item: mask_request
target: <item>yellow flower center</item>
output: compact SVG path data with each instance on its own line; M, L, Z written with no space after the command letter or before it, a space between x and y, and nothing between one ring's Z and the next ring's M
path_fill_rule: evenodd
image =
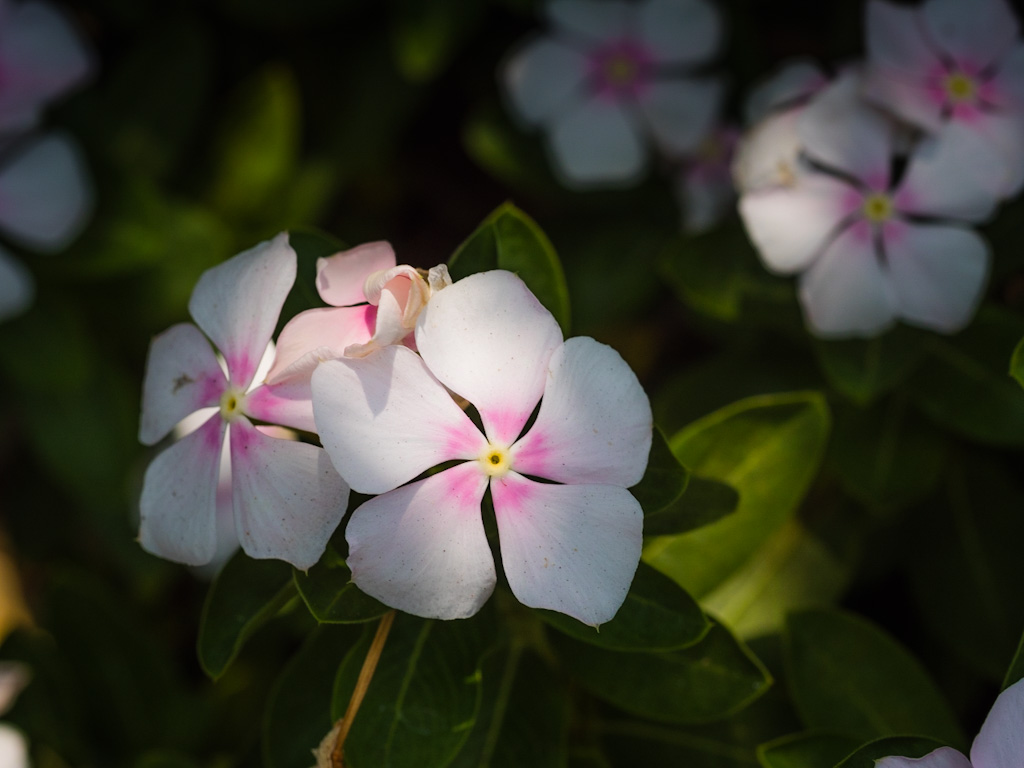
M242 415L244 411L245 397L245 393L237 389L230 388L223 393L220 399L220 415L226 421L230 422Z
M954 72L947 77L945 81L945 89L948 96L953 102L962 102L974 100L977 90L977 86L975 80L961 72Z
M605 75L609 83L615 86L622 86L630 84L636 79L638 72L638 67L636 62L629 57L624 55L615 55L608 60L605 66Z
M511 459L508 449L497 446L492 444L483 452L478 460L484 473L489 476L494 477L500 477L506 474L510 468Z
M892 202L889 196L883 193L873 193L865 197L863 205L863 212L866 218L871 221L877 223L888 220L893 215L893 207Z

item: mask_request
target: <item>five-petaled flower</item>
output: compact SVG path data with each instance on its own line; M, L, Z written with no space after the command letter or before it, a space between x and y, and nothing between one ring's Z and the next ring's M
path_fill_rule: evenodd
M362 590L392 606L420 616L451 619L473 615L488 598L496 582L495 564L485 534L480 507L489 488L497 524L503 568L514 595L526 605L563 612L593 626L611 620L624 599L639 561L642 539L642 510L627 488L638 482L645 471L652 433L650 404L634 374L614 350L587 337L564 341L557 323L517 276L503 270L468 276L435 296L420 317L414 334L421 357L404 346L390 346L362 359L324 361L312 375L314 408L321 438L337 469L357 492L378 495L355 510L346 529L353 580ZM478 411L483 429L479 429L450 393L468 400Z
M645 0L635 3L618 0L551 0L546 9L554 34L532 40L510 58L502 73L513 108L527 124L544 126L556 168L568 185L628 184L639 180L647 161L646 134L673 156L695 151L716 120L723 89L720 79L687 76L688 69L712 57L721 36L721 23L715 8L705 0Z
M140 541L146 550L171 560L193 565L207 564L216 554L216 502L222 447L226 438L229 445L235 527L244 552L255 558L279 558L305 570L317 561L345 511L349 490L322 449L306 443L270 437L253 424L249 418L314 431L308 383L284 381L272 386L254 381L259 363L269 343L282 306L296 276L296 256L284 233L204 272L194 290L188 308L197 325L183 323L172 327L152 341L144 383L140 441L153 446L184 418L199 409L210 409L210 417L199 427L155 457L146 472L141 501ZM226 376L207 338L222 352L226 365Z

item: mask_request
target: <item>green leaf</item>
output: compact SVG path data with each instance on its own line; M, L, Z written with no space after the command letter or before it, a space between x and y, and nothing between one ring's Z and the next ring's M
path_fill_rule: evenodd
M320 627L313 632L300 650L288 663L278 677L267 701L262 730L262 747L266 768L309 768L313 761L311 753L333 727L331 708L335 675L344 657L362 636L361 627L333 625Z
M296 569L293 573L295 585L314 618L321 623L361 623L381 617L392 609L362 592L352 581L351 572L342 557L329 545L325 554L306 574Z
M740 315L744 283L744 261L752 255L751 246L742 226L720 226L707 233L694 237L678 237L664 250L662 271L683 301L697 311L720 320L735 321Z
M644 516L644 535L649 536L663 536L683 533L712 524L736 511L739 503L739 495L735 489L724 483L690 474L684 494L659 512Z
M759 746L758 751L758 759L763 768L828 768L837 764L857 749L862 742L849 736L823 731L813 731L784 736Z
M662 431L656 426L653 431L652 442L647 466L643 477L638 484L629 489L632 494L639 502L646 516L660 512L676 502L685 492L689 479L689 474L672 452Z
M1003 680L1001 689L1004 690L1024 678L1024 633L1022 636L1010 665Z
M909 736L896 736L883 738L873 741L857 750L835 766L835 768L875 768L877 761L887 756L901 756L911 758L920 758L945 745L941 742L926 738Z
M555 317L564 333L568 333L570 319L569 296L562 268L554 249L547 237L534 221L509 202L497 208L457 250L448 262L452 278L457 280L470 274L493 269L504 269L517 273L539 300Z
M449 768L523 768L567 768L566 746L569 724L569 703L564 686L552 683L551 670L536 656L516 648L505 648L502 652L489 654L485 659L482 675L482 705L472 732Z
M399 0L395 5L391 33L392 45L399 70L412 82L426 82L438 76L450 62L459 47L472 32L480 18L482 7L476 0L435 0L429 3L423 3L416 0Z
M623 604L614 618L601 626L599 631L565 615L550 611L538 611L543 619L560 631L574 638L608 650L637 651L666 651L686 647L700 641L711 628L711 624L695 601L673 581L644 563L640 563L631 587Z
M771 683L770 675L757 659L721 625L715 624L700 642L685 649L665 652L632 653L606 650L556 633L549 636L565 668L585 689L626 711L659 721L679 723L701 723L724 718L744 708L766 691Z
M345 745L346 766L353 768L373 768L448 764L462 747L475 724L481 702L481 669L495 616L485 611L471 619L454 621L430 621L398 613L385 645L380 661ZM335 682L332 712L336 720L344 714L373 635L373 627L368 627L363 640L344 658Z
M829 429L829 413L823 397L814 391L754 397L732 404L692 424L673 437L670 444L679 460L697 474L727 483L739 491L740 499L736 512L708 526L680 535L653 539L644 549L644 560L668 575L699 599L737 572L786 521L791 517L815 475L824 450Z
M1009 371L1011 376L1022 386L1024 386L1024 338L1022 338L1015 348L1011 359Z
M291 567L282 561L252 559L239 550L223 567L211 586L205 601L200 622L197 648L200 664L208 676L215 680L220 677L235 658L249 636L261 625L276 614L294 594L294 586L291 580Z
M838 391L858 404L868 404L903 381L926 358L929 335L923 331L901 325L882 335L868 340L854 339L849 340L815 341L814 348L823 370L830 382Z
M831 730L864 740L900 734L915 734L942 739L952 744L963 745L964 738L956 719L941 693L918 661L890 637L860 617L834 610L813 610L790 615L784 640L789 682L794 702L808 728Z

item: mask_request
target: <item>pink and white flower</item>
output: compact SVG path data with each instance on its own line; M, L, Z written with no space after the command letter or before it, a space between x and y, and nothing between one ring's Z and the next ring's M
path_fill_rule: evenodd
M364 358L326 361L313 373L314 408L323 443L342 476L360 493L380 494L355 510L346 530L353 579L360 588L391 606L420 616L450 619L472 616L492 593L497 575L481 517L481 503L489 488L495 512L504 571L514 595L526 605L563 612L593 626L611 620L624 599L641 555L643 511L627 489L641 479L647 463L652 427L649 402L634 374L614 350L587 337L564 341L557 323L516 275L501 270L467 276L433 298L418 320L415 334L421 357L404 346L390 346ZM449 394L467 399L480 413L482 432ZM414 479L445 462L459 462L420 480Z
M687 75L694 66L704 63L714 54L721 38L721 21L715 7L706 0L644 0L634 3L617 0L552 0L546 7L553 34L534 39L517 51L503 68L502 77L515 112L527 125L544 127L556 169L568 186L627 185L641 178L648 159L647 137L673 156L693 152L715 123L724 88L720 79Z
M1 0L0 9L0 136L21 132L34 127L46 105L86 79L92 71L92 56L65 15L49 3L32 0L21 2Z
M1005 197L1016 194L1024 183L1024 42L1020 41L1018 21L1007 0L927 0L914 8L877 0L870 0L867 9L868 60L864 95L905 120L931 133L941 132L948 141L956 142L958 154L965 158L964 169L973 176L972 183L986 188L992 194Z
M28 768L29 764L27 742L23 733L12 725L0 721L0 766L7 768ZM28 684L30 677L29 669L18 662L1 662L0 667L0 715L4 714L10 707L22 689Z
M217 499L222 447L228 440L235 528L244 551L254 558L278 558L304 569L317 562L345 510L349 491L321 447L272 437L254 426L250 418L309 431L315 430L307 385L285 381L273 386L257 382L257 367L269 343L282 305L295 279L296 257L284 233L204 272L194 290L188 308L197 325L178 324L152 340L144 383L140 441L150 446L158 442L182 419L203 408L210 414L201 426L159 454L147 468L141 500L140 542L146 551L179 562L197 566L210 562L217 552ZM225 375L207 338L220 350L227 366Z
M876 768L1019 768L1024 762L1024 679L1005 689L997 698L971 747L970 760L957 750L949 747L942 747L921 758L916 759L896 756L885 757L875 762Z
M389 243L379 240L318 260L316 284L321 298L332 307L307 310L294 317L282 330L278 340L278 354L267 380L274 383L287 379L308 379L319 362L344 356L361 357L390 344L404 343L410 340L418 315L434 293L451 283L445 264L434 267L425 276L409 265L398 265L394 251Z
M951 334L971 320L986 282L990 259L989 247L979 235L959 222L979 222L991 215L996 200L964 182L959 171L963 158L940 136L926 138L913 149L902 177L893 177L898 129L887 117L859 100L859 76L851 71L814 99L800 116L798 128L803 150L812 163L791 185L755 190L741 196L740 210L750 236L769 270L783 274L800 273L799 295L809 325L816 335L831 337L876 335L897 320Z

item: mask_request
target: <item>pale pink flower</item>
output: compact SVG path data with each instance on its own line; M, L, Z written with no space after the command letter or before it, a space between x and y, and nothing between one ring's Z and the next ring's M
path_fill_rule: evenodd
M552 0L546 7L553 34L534 39L516 51L503 68L502 77L514 111L527 125L543 127L556 169L569 186L620 185L633 183L642 176L648 160L648 139L673 156L694 151L715 122L724 91L721 79L688 75L692 68L707 61L715 53L721 38L721 20L715 7L706 0L644 0L635 3L618 0Z
M0 722L0 765L4 768L29 768L28 745L23 732L8 724ZM21 690L28 684L30 677L29 669L22 664L14 662L0 662L0 715L4 714L10 707Z
M876 768L1020 768L1024 763L1024 679L1005 689L997 698L970 749L970 760L958 751L949 747L942 747L921 758L911 758L892 756L876 761Z
M870 0L867 9L867 39L868 55L864 95L911 123L931 133L941 132L964 158L963 169L974 177L971 183L999 196L1013 196L1024 183L1024 43L1019 38L1019 23L1007 0L928 0L917 6L909 7L878 0Z
M286 325L279 336L277 358L267 377L269 383L285 380L308 379L318 362L343 356L361 357L390 344L404 343L410 339L418 316L434 292L451 283L445 265L432 268L426 277L409 265L397 265L395 254L389 243L379 240L318 260L316 284L321 298L332 307L307 310L297 315Z
M799 117L801 148L811 162L792 184L756 190L742 195L739 207L749 234L768 269L781 274L800 273L799 296L812 332L825 337L877 335L897 319L949 334L964 327L974 314L987 278L991 252L978 233L957 222L981 222L993 212L995 199L964 183L959 171L963 158L940 137L927 138L914 148L900 177L893 177L898 129L891 120L859 99L859 75L851 70L813 100Z
M178 324L152 340L144 383L140 441L153 446L187 415L204 408L216 409L201 426L157 455L146 472L141 501L140 541L147 552L195 566L209 562L217 552L216 507L222 447L228 439L235 529L244 551L254 558L279 558L303 569L317 562L347 505L348 487L333 469L325 452L314 445L271 437L254 426L249 418L314 431L308 384L286 381L272 386L256 381L257 367L269 343L282 305L295 279L296 257L284 233L203 273L193 292L188 309L198 325ZM222 352L227 372L223 371L207 338Z
M341 359L322 363L313 374L314 407L323 442L340 473L358 492L378 495L355 510L346 530L353 581L363 590L393 607L421 616L451 619L473 615L491 594L497 577L481 516L481 503L488 488L493 502L505 575L514 594L525 605L559 611L596 626L611 619L624 599L638 563L642 541L642 510L628 490L644 474L653 430L648 399L633 373L614 350L589 338L562 339L559 325L517 276L501 270L468 276L435 296L417 321L416 340L422 358L404 346L390 346L362 359ZM482 433L449 393L466 398L480 413ZM452 460L459 463L412 483L425 471ZM539 404L536 421L524 429Z

